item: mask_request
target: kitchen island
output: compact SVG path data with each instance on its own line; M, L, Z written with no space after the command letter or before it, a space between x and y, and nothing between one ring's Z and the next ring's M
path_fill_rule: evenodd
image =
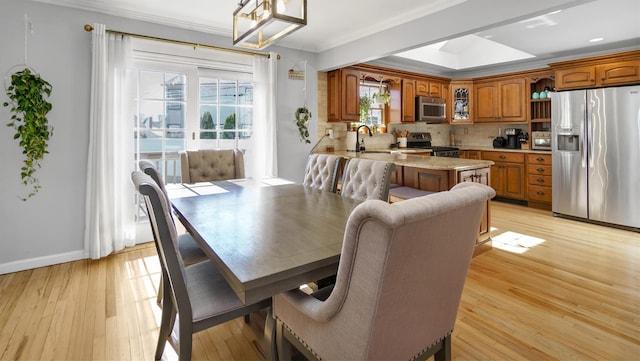
M488 160L482 160L431 156L427 154L416 154L391 152L387 150L372 150L358 153L351 151L315 152L321 154L330 154L350 158L369 159L390 162L396 164L396 169L391 179L392 186L403 186L431 192L447 191L457 183L470 181L490 185L491 167L495 162ZM476 245L490 245L490 201L487 205L483 218Z

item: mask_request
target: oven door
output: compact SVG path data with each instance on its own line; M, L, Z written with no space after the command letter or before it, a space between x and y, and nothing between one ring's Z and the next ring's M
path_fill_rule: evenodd
M543 137L545 138L538 138L538 137L532 139L532 149L535 150L551 150L551 138Z

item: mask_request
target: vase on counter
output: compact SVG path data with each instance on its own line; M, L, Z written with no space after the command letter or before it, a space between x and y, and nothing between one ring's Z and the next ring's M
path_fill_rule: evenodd
M397 139L398 143L398 147L401 148L406 148L407 146L407 138L405 137L398 137Z

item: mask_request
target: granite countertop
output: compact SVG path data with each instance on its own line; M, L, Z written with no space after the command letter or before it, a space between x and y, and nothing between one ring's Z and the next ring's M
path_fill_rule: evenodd
M440 157L427 156L423 155L402 153L403 154L393 154L386 152L377 152L373 150L362 153L356 153L352 151L337 151L333 152L319 151L315 153L322 154L331 154L341 156L347 158L355 158L368 159L392 162L399 166L403 166L434 170L450 170L459 171L489 167L495 163L487 160L478 160L458 158Z

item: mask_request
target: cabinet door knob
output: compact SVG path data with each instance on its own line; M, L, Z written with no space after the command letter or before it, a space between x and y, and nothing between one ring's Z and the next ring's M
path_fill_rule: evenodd
M544 171L544 168L537 168L537 171L542 172Z
M499 157L500 159L504 159L507 157L504 155L500 155Z
M537 194L541 196L545 194L543 191L538 191Z
M539 178L536 180L540 183L544 183L544 179L543 178Z
M543 161L544 159L545 158L539 157L535 159L538 161Z

